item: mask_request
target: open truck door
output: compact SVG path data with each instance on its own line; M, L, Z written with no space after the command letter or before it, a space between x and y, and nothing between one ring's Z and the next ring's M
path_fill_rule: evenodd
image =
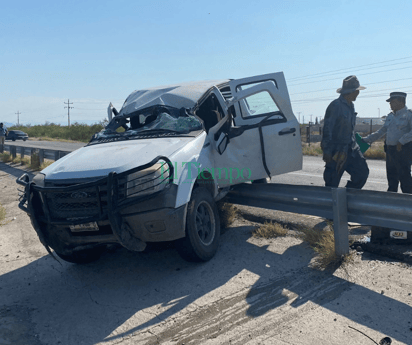
M254 180L302 169L302 153L299 123L293 113L285 79L283 73L274 73L258 76L233 80L229 82L232 97L226 100L226 105L222 108L227 109L228 113L222 121L226 121L225 125L219 123L209 132L210 138L214 143L216 148L213 152L215 164L218 170L214 175L218 179L219 187L235 183L241 183L247 180Z

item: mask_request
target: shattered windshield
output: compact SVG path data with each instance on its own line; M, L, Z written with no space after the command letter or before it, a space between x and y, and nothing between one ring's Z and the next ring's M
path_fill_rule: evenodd
M90 143L122 140L144 138L149 136L152 137L187 135L195 131L203 130L203 126L200 120L183 109L168 108L163 106L157 106L138 113L127 116L119 115L112 119L103 131L95 134ZM123 126L124 131L121 130Z

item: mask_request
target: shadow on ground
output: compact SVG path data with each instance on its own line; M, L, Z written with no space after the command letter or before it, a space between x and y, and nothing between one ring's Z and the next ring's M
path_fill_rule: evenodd
M1 276L0 285L2 295L11 311L24 305L35 330L30 335L39 334L40 343L53 344L94 344L105 341L114 342L160 324L171 322L174 326L156 336L171 339L178 333L181 339L187 337L196 338L197 327L208 329L208 334L218 333L215 319L227 314L224 309L236 305L240 301L247 302L239 305L241 317L226 320L226 331L288 303L293 307L297 308L310 301L367 327L377 329L395 339L400 333L391 326L403 315L412 315L411 307L388 297L334 276L332 272L319 272L308 267L313 254L304 243L292 246L279 255L271 251L267 247L249 243L250 227L236 227L223 234L219 251L215 258L206 263L198 264L184 262L172 248L154 249L139 253L129 252L123 249L105 253L100 260L83 266L57 262L49 256L45 256ZM178 320L183 308L195 308L188 319L173 323L174 319ZM222 287L243 276L235 285L236 291L225 291ZM333 302L344 293L347 294L347 304L338 304ZM392 321L386 325L375 321L383 316ZM151 332L147 334L147 340L155 341L156 337ZM371 313L378 303L380 314ZM285 295L285 289L291 293L292 297ZM222 306L222 297L226 306ZM402 325L406 320L399 320Z

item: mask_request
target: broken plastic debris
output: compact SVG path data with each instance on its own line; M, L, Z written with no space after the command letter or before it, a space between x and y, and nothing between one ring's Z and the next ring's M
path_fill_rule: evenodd
M363 238L358 241L364 243L369 243L371 240L370 236L364 236Z

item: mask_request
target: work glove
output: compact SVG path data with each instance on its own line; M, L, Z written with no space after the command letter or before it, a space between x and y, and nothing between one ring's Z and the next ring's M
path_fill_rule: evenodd
M399 153L402 149L402 145L399 141L397 144L397 150Z
M338 152L331 158L337 163L336 170L338 172L340 172L344 165L347 159L347 153L343 152Z
M331 163L333 159L332 160L332 156L331 154L323 153L323 161L328 164L329 163Z

